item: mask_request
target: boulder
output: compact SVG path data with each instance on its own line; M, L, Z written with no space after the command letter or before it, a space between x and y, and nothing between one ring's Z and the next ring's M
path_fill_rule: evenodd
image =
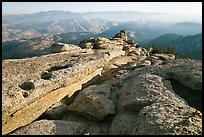
M34 122L24 127L22 127L18 129L11 133L9 134L12 135L84 135L86 133L87 127L87 126L81 123L75 122L71 122L60 120L37 120L39 121L34 121Z
M80 115L78 115L75 113L70 111L68 112L63 116L62 120L73 122L76 122L81 123L87 126L88 128L86 132L86 135L105 135L103 134L107 135L108 133L109 128L113 118L111 117L108 118L102 121L97 121L89 120L84 117Z
M177 102L172 103L162 102L158 102L151 105L145 107L140 111L138 119L138 127L134 129L134 133L132 134L139 135L202 135L202 113L201 113L197 110L184 104L181 104Z
M68 110L68 109L67 105L60 102L58 102L53 105L47 110L46 111L44 115L44 118L48 119L52 119L55 120L53 119L57 120L61 118Z
M93 85L86 88L79 93L72 104L68 106L68 110L76 112L78 114L82 115L88 119L99 120L99 121L103 120L106 116L115 114L115 107L113 102L109 99L110 93L110 86L106 85Z
M158 66L152 69L156 72L154 73L156 73L163 76L166 79L173 79L177 80L181 83L185 85L185 86L195 90L202 90L202 62L198 60L184 59L177 59L173 60L169 60L162 63L164 64L160 66Z
M198 60L184 59L177 59L173 60L165 61L161 64L163 65L156 66L153 68L152 69L153 71L159 75L160 75L166 79L167 79L172 82L171 83L175 92L180 96L186 100L190 106L194 107L199 110L202 111L202 66L202 62Z
M172 89L167 89L172 86L165 86L167 85L163 84L163 80L161 77L147 73L145 74L141 74L136 77L129 78L123 85L122 92L119 103L121 103L121 106L126 110L139 112L142 108L156 102L161 101L168 101L177 100L178 102L182 102L185 104L186 102L178 96L172 92L171 93Z
M117 113L117 114L114 118L109 129L109 135L131 135L134 131L135 129L138 125L138 114L137 112L133 112L123 111L125 112L121 112Z
M56 43L52 45L51 48L51 53L55 53L67 51L78 50L82 49L78 46L73 44L58 43Z

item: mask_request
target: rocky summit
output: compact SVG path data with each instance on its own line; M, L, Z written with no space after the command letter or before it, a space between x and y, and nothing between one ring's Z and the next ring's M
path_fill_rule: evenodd
M173 54L156 53L152 52L152 48L148 49L142 48L127 36L128 30L122 30L111 38L107 38L101 37L85 39L77 45L62 43L57 43L52 45L50 54L37 57L18 59L11 59L3 60L2 67L2 135L9 135L202 135L202 62L198 60L176 58Z

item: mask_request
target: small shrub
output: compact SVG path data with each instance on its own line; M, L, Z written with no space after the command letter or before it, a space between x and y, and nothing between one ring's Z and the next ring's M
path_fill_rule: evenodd
M154 44L152 44L152 47L153 51L152 49L151 54L157 53L160 54L173 54L177 56L175 57L179 57L180 53L179 52L175 52L175 51L174 47L170 47L169 45L166 49L163 49L158 47Z
M127 43L132 45L136 44L134 40L130 39L128 39Z
M157 53L160 54L164 53L164 50L160 48L156 47L156 45L154 44L152 44L152 49L151 54Z

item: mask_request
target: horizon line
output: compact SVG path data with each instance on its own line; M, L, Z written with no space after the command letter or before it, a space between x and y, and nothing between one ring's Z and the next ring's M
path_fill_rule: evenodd
M86 13L90 13L105 12L135 12L139 13L152 14L174 14L176 13L161 12L150 12L136 11L126 11L128 10L124 11L123 10L109 11L92 11L78 12L66 10L59 10L55 9L57 10L52 10L42 11L38 11L30 13L18 13L14 14L16 13L10 14L3 14L3 13L2 11L2 16L16 15L20 15L24 14L28 15L29 14L33 14L45 12L60 11L74 13L82 13L80 14Z

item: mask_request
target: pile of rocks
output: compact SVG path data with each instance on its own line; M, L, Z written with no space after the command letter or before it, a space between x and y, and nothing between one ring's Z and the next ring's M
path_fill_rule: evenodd
M122 50L126 51L126 54L130 56L140 55L143 56L149 56L150 51L146 50L145 48L141 48L138 44L139 43L135 43L134 40L129 39L127 35L128 30L121 30L120 32L116 34L113 38L106 38L102 37L86 39L80 42L79 47L87 49L99 49L116 50Z
M111 39L100 37L96 38L94 38L86 39L80 42L79 46L82 48L91 49L100 49L115 50L122 50L123 48L123 46L125 43L122 39L118 38L113 38Z
M126 42L128 41L128 35L127 37L128 31L129 30L121 30L120 32L116 34L113 38L119 38Z

